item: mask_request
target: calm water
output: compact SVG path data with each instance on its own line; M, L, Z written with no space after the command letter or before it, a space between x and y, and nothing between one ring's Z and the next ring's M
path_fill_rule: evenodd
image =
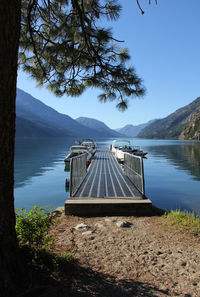
M154 205L160 207L167 209L178 209L192 211L200 215L200 142L173 140L154 140L134 139L131 143L141 146L144 151L148 151L148 159L144 161L145 180L146 196L151 199ZM35 205L56 207L63 205L69 193L65 191L65 180L70 174L64 171L64 158L68 151L70 146L74 144L74 139L48 139L42 140L16 140L15 167L15 206L30 209ZM97 141L99 146L109 146L112 140Z

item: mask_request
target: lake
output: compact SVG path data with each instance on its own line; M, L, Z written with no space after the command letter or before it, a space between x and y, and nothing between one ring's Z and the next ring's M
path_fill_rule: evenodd
M152 201L153 205L169 210L174 209L186 210L200 214L200 142L194 141L168 140L156 140L132 139L132 144L139 146L144 150L148 152L148 159L144 160L144 167L146 196ZM15 153L15 206L19 208L24 207L29 210L35 205L52 207L63 206L65 201L69 194L65 189L65 180L69 176L69 172L64 172L64 158L68 151L70 146L74 144L75 139L71 138L61 139L17 139ZM109 146L113 139L106 139L97 141L98 146Z

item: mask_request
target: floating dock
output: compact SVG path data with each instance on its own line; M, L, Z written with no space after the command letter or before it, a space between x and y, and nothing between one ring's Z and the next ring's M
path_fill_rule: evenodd
M89 216L93 215L97 216L114 215L143 215L151 213L152 202L144 196L130 179L124 172L112 153L108 148L99 148L96 153L84 177L72 195L65 201L65 215L74 215Z

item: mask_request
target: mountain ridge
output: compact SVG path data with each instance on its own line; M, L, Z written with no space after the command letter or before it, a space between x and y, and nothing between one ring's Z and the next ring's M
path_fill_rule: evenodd
M120 137L125 136L121 133L119 133L116 131L111 129L103 122L92 118L84 117L80 117L76 119L77 122L85 126L85 127L92 128L92 127L97 131L101 133L106 133L111 136L112 134L112 137Z
M58 112L26 92L20 89L17 89L16 108L16 138L26 138L63 137L79 137L83 138L90 137L94 138L111 137L116 137L116 131L110 129L108 133L100 131L94 129L83 125L69 116Z
M138 135L138 137L145 138L166 139L179 139L181 136L182 131L184 130L191 121L195 113L200 111L200 96L193 101L187 105L178 109L177 110L166 117L162 119L157 120L143 129Z
M137 125L128 124L121 128L115 129L116 131L121 133L129 137L137 137L137 136L144 128L156 120L154 119L155 120L151 120L146 123L141 124Z

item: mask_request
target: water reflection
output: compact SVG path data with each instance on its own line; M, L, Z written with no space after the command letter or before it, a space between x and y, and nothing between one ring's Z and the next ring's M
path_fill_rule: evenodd
M165 158L168 160L180 170L186 170L192 176L194 180L200 181L200 143L187 143L184 145L178 145L156 146L152 146L148 147L149 155L150 156L151 155L158 158L157 161L161 158Z
M25 139L27 140L21 139L17 139L15 147L15 188L19 187L23 187L31 178L35 176L39 176L43 175L45 171L52 170L56 166L57 162L63 162L63 167L64 165L63 161L66 154L70 147L74 142L74 138L68 138L66 139Z
M153 204L159 207L170 210L173 209L178 209L190 211L194 211L196 214L200 214L200 198L199 194L200 184L200 143L196 142L180 141L168 141L167 146L165 141L160 140L158 141L149 141L149 146L144 147L148 152L148 160L144 160L146 189L147 196L152 200Z

